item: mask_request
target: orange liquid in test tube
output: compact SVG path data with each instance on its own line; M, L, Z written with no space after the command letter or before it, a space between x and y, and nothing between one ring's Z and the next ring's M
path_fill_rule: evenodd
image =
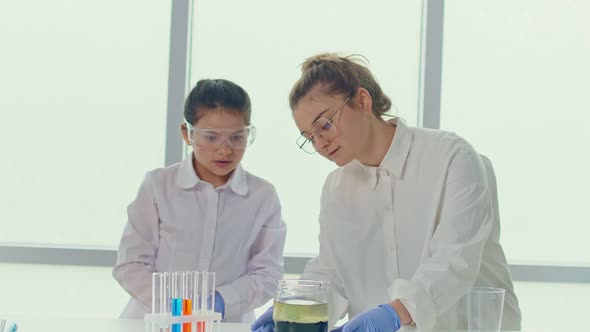
M183 299L183 315L192 315L192 300L190 299ZM182 331L185 332L191 332L191 327L192 323L183 323L183 326Z

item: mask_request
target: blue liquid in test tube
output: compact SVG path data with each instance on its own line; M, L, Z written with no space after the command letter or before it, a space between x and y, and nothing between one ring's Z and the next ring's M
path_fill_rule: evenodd
M181 316L182 314L182 298L172 298L171 303L171 310L172 316ZM181 324L172 324L172 332L181 332Z

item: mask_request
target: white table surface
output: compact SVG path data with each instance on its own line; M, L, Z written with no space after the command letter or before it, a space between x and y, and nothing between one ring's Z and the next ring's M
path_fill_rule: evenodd
M1 319L6 319L7 323L6 330L9 322L16 322L18 326L18 332L143 332L147 331L146 324L143 320L131 320L111 318L86 318L76 317L72 318L62 317L14 316L2 316ZM232 323L221 323L220 328L220 332L249 332L250 328L248 324Z
M7 323L6 330L10 322L16 322L18 326L18 332L115 332L147 332L146 323L142 320L131 320L111 318L90 318L76 317L72 318L62 317L13 316L2 316L1 319L6 319ZM248 324L236 323L220 323L220 328L217 332L250 332L250 327ZM418 329L407 326L397 332L414 332Z

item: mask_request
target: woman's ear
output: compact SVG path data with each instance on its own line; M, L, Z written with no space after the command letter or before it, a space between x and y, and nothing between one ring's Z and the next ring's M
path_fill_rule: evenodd
M360 106L362 112L371 113L372 115L372 98L370 94L367 89L360 87L362 88L358 88L357 93L357 99Z

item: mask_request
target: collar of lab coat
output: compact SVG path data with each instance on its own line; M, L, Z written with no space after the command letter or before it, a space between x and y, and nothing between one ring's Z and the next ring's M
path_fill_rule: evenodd
M402 178L409 151L413 140L413 134L404 122L399 120L399 118L397 118L387 121L396 125L396 131L389 149L379 167L385 168L390 173L398 178Z
M177 184L180 188L187 189L195 187L198 183L202 181L195 172L192 165L192 158L195 158L191 153L191 156L184 159L181 164L179 170L177 177ZM228 182L219 188L229 187L232 191L238 195L244 196L248 193L246 174L239 163L228 180Z

